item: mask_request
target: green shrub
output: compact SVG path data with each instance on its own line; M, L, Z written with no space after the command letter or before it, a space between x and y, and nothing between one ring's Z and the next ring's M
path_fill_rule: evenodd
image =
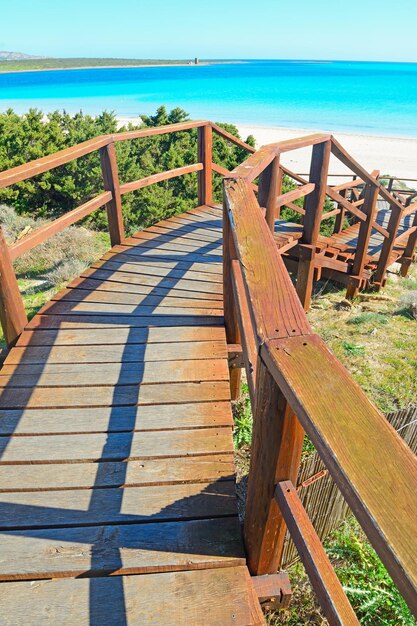
M113 113L105 112L95 117L79 113L73 116L63 112L56 111L45 116L41 111L33 109L21 117L10 110L0 114L0 171L22 164L92 138L98 135L118 132L117 119ZM0 191L0 200L14 207L19 215L25 215L35 218L53 218L75 208L100 192L103 188L99 155L98 151ZM142 178L152 174L197 162L197 129L192 129L175 133L120 142L116 143L116 150L120 181L127 182ZM126 230L131 232L193 207L197 206L197 174L189 174L124 195L122 204ZM247 152L215 135L213 139L213 161L230 170L247 157ZM165 107L160 107L154 116L142 116L139 125L130 124L118 130L125 131L176 123L188 119L188 114L178 107L167 113ZM106 229L106 212L101 208L84 221L101 229ZM221 202L221 177L215 176L214 181L214 198ZM224 129L239 137L236 127L223 123ZM247 142L254 146L254 137L248 137Z

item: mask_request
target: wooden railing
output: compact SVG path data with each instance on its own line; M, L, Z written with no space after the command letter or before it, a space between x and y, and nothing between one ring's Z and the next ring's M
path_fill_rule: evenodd
M224 313L228 345L242 350L254 416L253 440L244 531L248 562L252 574L275 573L280 565L286 526L290 530L327 616L333 625L358 623L292 486L296 481L304 435L306 430L327 467L412 610L417 614L417 560L414 530L417 508L414 494L417 483L416 461L411 452L317 335L313 333L303 310L310 298L320 224L331 215L322 213L326 195L335 203L336 231L340 230L346 211L360 223L358 247L350 279L351 295L359 288L371 230L376 227L385 239L376 276L382 280L393 246L406 239L405 261L413 256L417 234L417 221L407 234L397 235L400 219L417 211L416 202L405 206L380 183L377 172L369 174L329 135L316 134L255 149L209 121L197 121L102 136L0 174L0 188L4 188L99 150L103 177L103 190L88 202L8 246L0 228L0 317L8 344L12 345L28 322L12 264L15 258L101 207L106 207L112 245L123 242L122 194L190 172L198 172L198 197L200 205L212 203L212 172L224 175ZM131 182L120 183L115 151L115 142L198 128L198 162ZM297 292L292 283L273 236L274 223L283 205L296 209L303 217L303 234L299 249ZM232 172L212 162L212 131L250 152L249 158ZM280 164L281 153L309 146L313 152L308 180ZM331 152L349 167L356 179L339 185L328 185L328 165ZM391 205L391 217L386 230L375 222L376 200L379 195ZM239 395L240 370L231 369L231 397ZM293 190L282 194L282 178L285 173L299 185ZM304 197L303 208L293 203Z
M248 565L253 575L273 573L279 568L287 525L298 549L324 611L331 624L353 624L358 623L292 485L296 483L304 435L306 431L363 528L412 610L417 616L417 554L415 538L417 465L414 455L311 328L272 235L270 217L279 185L279 159L282 152L305 145L312 145L312 162L309 181L314 187L303 188L306 194L303 244L307 252L300 259L299 277L307 284L311 265L302 266L314 253L312 245L321 221L320 207L328 190L327 171L330 153L337 154L365 182L362 210L367 217L359 234L361 238L369 237L378 192L400 213L402 209L381 188L380 182L351 160L331 136L315 134L300 141L284 142L263 147L224 180L224 299L227 343L241 344L254 418L253 437L244 528ZM259 192L257 200L251 183L259 175ZM236 375L232 383L232 394L237 386Z
M212 203L212 171L224 170L212 163L212 131L250 152L253 148L215 124L207 121L192 121L158 127L124 132L100 136L31 162L0 173L0 190L53 169L93 152L99 151L103 183L103 191L93 198L62 216L30 233L11 245L7 245L0 225L0 318L7 344L12 346L27 323L27 318L12 264L15 259L64 229L84 218L101 207L106 207L111 244L116 245L121 243L125 237L122 213L122 195L173 178L194 172L198 172L198 201L200 205ZM198 129L198 162L193 164L154 174L135 181L120 183L114 143L175 132L184 131L190 129Z

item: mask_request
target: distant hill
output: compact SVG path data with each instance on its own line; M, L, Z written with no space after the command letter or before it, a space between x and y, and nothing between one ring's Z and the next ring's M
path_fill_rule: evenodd
M41 56L31 55L20 52L10 51L0 51L0 61L12 61L30 59L44 59L48 57Z

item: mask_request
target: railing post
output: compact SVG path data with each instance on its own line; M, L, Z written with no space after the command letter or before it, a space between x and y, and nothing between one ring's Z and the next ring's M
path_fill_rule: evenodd
M331 141L326 141L313 146L309 182L316 184L313 192L306 196L304 207L305 211L303 223L303 236L299 248L300 252L296 288L297 292L304 309L308 310L311 298L313 283L315 250L318 238L326 193L328 170L331 148Z
M352 276L347 288L346 295L347 299L353 299L358 294L359 286L361 280L367 257L369 241L376 210L376 205L379 192L379 188L375 185L369 183L365 185L364 194L364 202L361 208L366 215L366 219L360 223L355 255L352 268Z
M108 218L109 231L112 246L118 245L125 239L122 211L120 188L117 162L114 143L113 142L100 149L100 156L104 186L105 191L110 191L112 194L112 200L106 205Z
M231 230L228 212L225 201L223 203L223 281L224 311L224 315L227 344L240 344L240 335L233 287L232 264L232 260L237 260L237 255ZM241 369L237 368L229 368L231 398L233 400L239 399L240 394Z
M403 254L399 261L402 263L400 272L403 277L406 277L410 266L412 262L415 251L417 244L417 230L416 230L410 234ZM417 228L417 209L413 221L413 226Z
M6 242L4 236L2 227L0 225L0 319L7 345L10 347L14 344L28 322L24 306L22 297L20 293L16 277Z
M372 281L380 288L384 280L386 271L393 248L395 244L395 240L401 220L402 214L400 207L392 204L390 218L387 227L389 233L389 237L384 239L380 253L375 274Z
M259 357L257 365L256 394L251 455L244 527L244 535L248 566L252 575L275 574L280 565L283 553L286 525L282 515L274 498L274 490L278 482L289 479L296 484L304 436L304 431L295 415L261 357Z
M204 169L198 172L198 205L211 205L213 200L212 195L212 128L210 124L198 128L198 162L203 163Z
M336 207L340 210L340 214L336 215L334 227L333 231L334 233L338 233L342 230L345 217L346 210L343 205L339 203ZM344 189L339 192L342 197L346 198L347 193L347 189Z
M259 176L258 199L259 206L266 209L265 219L271 231L274 232L275 223L277 208L277 199L281 192L282 182L282 172L280 168L279 156L276 156L272 161Z

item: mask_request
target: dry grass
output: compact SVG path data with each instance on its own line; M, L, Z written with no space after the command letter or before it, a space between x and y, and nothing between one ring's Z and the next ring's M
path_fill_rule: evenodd
M99 258L110 246L108 235L79 226L71 226L18 258L14 264L16 274L29 319L58 291L78 275L95 260ZM45 222L24 216L18 216L13 209L4 205L0 205L0 222L3 228L7 242L12 243L29 230L34 230ZM5 347L4 338L0 328L0 347Z

